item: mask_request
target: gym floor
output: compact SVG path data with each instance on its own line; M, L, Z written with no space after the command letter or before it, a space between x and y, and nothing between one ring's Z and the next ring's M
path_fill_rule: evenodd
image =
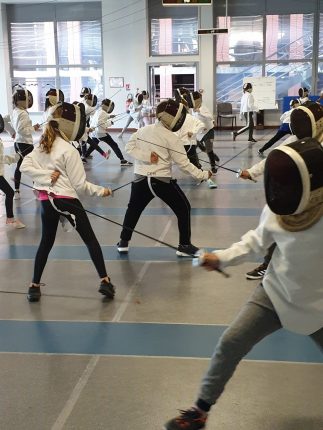
M115 301L104 300L98 292L98 279L85 247L75 231L67 233L60 228L42 280L46 285L42 289L43 295L39 303L27 303L26 291L32 275L34 258L41 232L39 205L30 188L21 186L21 200L15 202L16 215L28 226L24 230L10 230L5 224L3 195L0 206L0 299L0 430L161 430L165 421L178 414L178 409L190 407L196 397L200 381L219 336L235 316L259 281L247 281L244 274L259 264L263 259L227 269L231 276L227 279L219 274L192 267L190 259L178 259L173 249L159 243L157 239L176 246L178 241L176 216L157 197L150 203L137 225L137 230L156 238L152 240L134 233L128 256L119 256L116 248L121 228L107 220L89 215L93 227L102 246L109 274L117 289ZM323 430L323 356L308 338L282 330L258 345L240 365L210 416L208 430ZM175 167L174 172L192 207L192 244L209 249L226 248L248 230L256 227L264 202L262 179L256 183L240 180L231 171L220 169L216 178L218 189L209 190L206 183L198 184ZM273 129L256 132L257 143L250 147L242 134L233 144L230 131L217 132L214 148L225 167L235 170L248 167L259 161L256 150L274 134ZM85 167L89 181L114 188L133 180L133 167L121 167L115 155L106 160L96 153ZM107 199L86 197L81 199L85 208L121 224L129 198L130 186L126 186ZM14 168L8 166L5 177L12 178ZM6 141L7 151L12 151L12 142ZM129 135L119 142L122 150ZM23 175L22 181L30 185L30 179Z

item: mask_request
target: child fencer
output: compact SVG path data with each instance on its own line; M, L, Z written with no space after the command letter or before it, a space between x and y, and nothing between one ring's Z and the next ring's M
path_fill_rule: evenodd
M13 104L14 108L11 117L11 124L15 133L15 138L14 147L16 152L19 156L19 160L18 160L14 175L15 185L15 192L14 199L16 200L20 198L20 184L21 176L20 167L24 157L32 151L34 147L33 144L33 132L39 130L40 126L38 123L33 126L27 110L33 106L33 97L31 92L27 89L17 88L13 94Z
M248 131L249 135L248 138L248 142L255 143L256 141L253 136L254 124L253 115L255 111L259 111L255 104L255 100L252 94L253 88L251 83L245 83L243 86L243 94L241 99L240 110L240 116L243 116L246 122L246 126L241 128L241 129L232 133L233 141L235 141L237 137L244 132Z
M0 189L5 195L6 222L6 225L19 229L26 227L21 221L14 216L13 208L14 190L7 181L4 176L4 167L6 164L9 165L17 162L20 158L19 154L11 155L4 155L4 147L2 139L0 137ZM9 120L9 114L3 118L4 122L4 129L12 138L14 135L14 130L11 126Z
M109 99L105 99L101 101L101 105L97 110L91 119L90 126L93 131L92 137L94 142L97 144L102 141L109 145L116 155L120 161L121 168L134 165L125 159L117 143L116 143L108 132L109 127L113 124L112 119L116 116L112 114L114 107L114 102ZM93 149L87 151L86 157L90 154ZM109 151L105 153L107 154L106 158L108 158Z
M188 111L185 120L182 126L176 133L176 134L182 143L183 146L191 163L200 169L202 168L197 153L197 135L205 135L207 129L204 123L192 115ZM212 189L217 188L216 182L210 178L207 181L208 187ZM188 109L189 104L186 100L186 98L183 99L183 105L185 102L185 107Z
M258 154L260 157L264 156L264 152L271 147L282 138L288 134L291 134L290 121L291 114L293 109L294 109L300 105L299 100L295 99L293 99L290 103L290 109L282 114L280 118L281 123L282 123L277 132L269 141L258 150Z
M142 93L138 93L137 95L136 93L135 99L130 103L129 108L129 113L126 125L124 127L121 132L118 136L118 138L122 138L125 132L133 120L135 123L135 128L139 128L143 125L142 120L142 115L143 101L144 97Z
M190 162L183 149L182 144L174 132L178 131L185 121L187 111L183 105L171 99L160 103L156 110L157 123L141 128L132 135L126 146L126 150L135 160L134 172L135 178L132 184L130 198L123 223L123 228L117 248L120 253L128 253L129 245L133 231L143 211L152 199L157 196L165 202L172 210L177 218L179 233L179 244L176 254L180 257L193 256L200 249L191 243L191 221L190 216L191 210L190 203L172 175L172 166L174 162L180 169L200 181L211 177L212 171L203 171Z
M299 96L298 100L301 105L309 101L309 89L308 89L305 87L300 87L298 91Z
M268 156L265 168L265 191L267 204L263 210L258 227L246 233L239 242L235 243L228 249L205 254L200 262L206 270L210 271L236 265L267 251L270 246L276 243L271 261L262 282L255 290L236 318L222 335L217 345L208 370L202 381L196 403L189 409L181 411L180 415L165 424L165 430L197 430L206 428L209 411L218 400L241 360L260 341L283 327L290 331L309 336L317 345L323 353L323 267L319 260L323 250L322 232L323 226L323 147L316 139L308 138L272 150Z
M33 278L28 290L27 297L28 301L33 302L39 301L41 296L40 283L49 253L54 243L60 218L64 217L69 221L79 234L87 247L100 279L99 292L103 295L112 299L115 293L115 289L106 271L105 264L101 248L97 240L85 211L79 199L79 194L104 197L111 195L111 190L91 183L87 181L83 165L77 150L69 142L76 141L83 135L86 123L84 109L80 105L65 103L60 103L50 108L48 119L38 147L24 158L21 168L24 173L31 177L34 182L33 186L38 192L38 197L41 203L42 235L41 241L35 258Z
M202 137L197 143L199 147L202 151L207 153L211 166L211 170L214 175L217 173L216 162L220 162L219 158L213 149L214 133L214 127L213 116L209 110L204 106L201 92L195 91L190 94L192 105L193 116L200 120L204 124L206 132Z

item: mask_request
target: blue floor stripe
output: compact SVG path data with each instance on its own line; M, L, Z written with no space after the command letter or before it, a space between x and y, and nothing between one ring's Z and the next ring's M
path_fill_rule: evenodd
M74 354L132 355L149 356L194 357L205 358L211 357L214 347L226 326L203 326L168 324L162 324L75 322L36 322L0 321L0 352L7 352ZM323 363L323 357L320 351L309 338L281 330L259 343L246 358L253 360L293 361L302 362Z
M263 208L191 208L191 216L215 216L248 217L252 216L259 217ZM97 213L101 215L114 216L124 216L126 208L114 207L104 207L100 206L94 207L89 207L85 205L85 209ZM142 216L160 216L164 215L168 216L174 214L171 209L167 207L153 208L147 207L142 214ZM16 210L17 214L21 215L30 214L40 214L40 207L27 207L25 206L21 208L17 207Z
M112 261L128 260L135 261L156 261L181 262L191 260L188 258L178 258L176 255L176 251L167 247L140 247L136 246L130 247L129 255L120 255L115 246L102 246L103 255L105 260ZM53 247L53 248L49 255L49 259L64 260L91 260L87 248L83 245L58 245ZM30 260L34 259L39 245L0 245L0 260L17 260L21 259Z

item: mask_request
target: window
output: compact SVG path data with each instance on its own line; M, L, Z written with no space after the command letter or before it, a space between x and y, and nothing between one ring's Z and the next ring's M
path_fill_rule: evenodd
M198 54L198 37L197 33L198 25L198 17L191 17L189 18L181 18L175 19L171 18L151 19L151 56L168 55L194 55Z
M222 62L232 61L241 62L247 61L254 62L258 62L263 60L263 16L254 16L252 17L219 17L217 25L220 28L228 28L228 34L220 34L217 36L216 49L216 62Z
M79 99L80 89L84 86L90 87L99 98L103 96L102 73L102 58L101 25L99 20L84 21L24 22L10 22L10 34L12 50L11 60L13 85L22 84L32 92L34 101L31 111L40 111L44 110L45 94L51 86L61 88L64 93L66 101L72 102Z
M314 14L294 14L292 15L267 15L267 21L266 44L266 56L267 60L304 60L313 58L313 38L314 18Z

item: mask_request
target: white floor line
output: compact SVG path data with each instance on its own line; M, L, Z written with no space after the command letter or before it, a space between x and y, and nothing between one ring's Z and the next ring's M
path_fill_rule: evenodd
M62 430L65 424L73 410L75 405L77 402L82 392L94 370L101 356L92 356L86 368L83 373L79 379L70 396L65 405L54 424L50 430Z
M142 280L146 273L151 263L151 261L146 261L148 262L145 262L138 275L135 282L131 287L123 302L120 306L111 322L120 322L120 321L124 314L126 310L126 309L134 296L137 286ZM171 226L172 220L170 219L167 223L163 231L159 237L158 240L163 241ZM159 242L156 242L154 246L159 246Z

